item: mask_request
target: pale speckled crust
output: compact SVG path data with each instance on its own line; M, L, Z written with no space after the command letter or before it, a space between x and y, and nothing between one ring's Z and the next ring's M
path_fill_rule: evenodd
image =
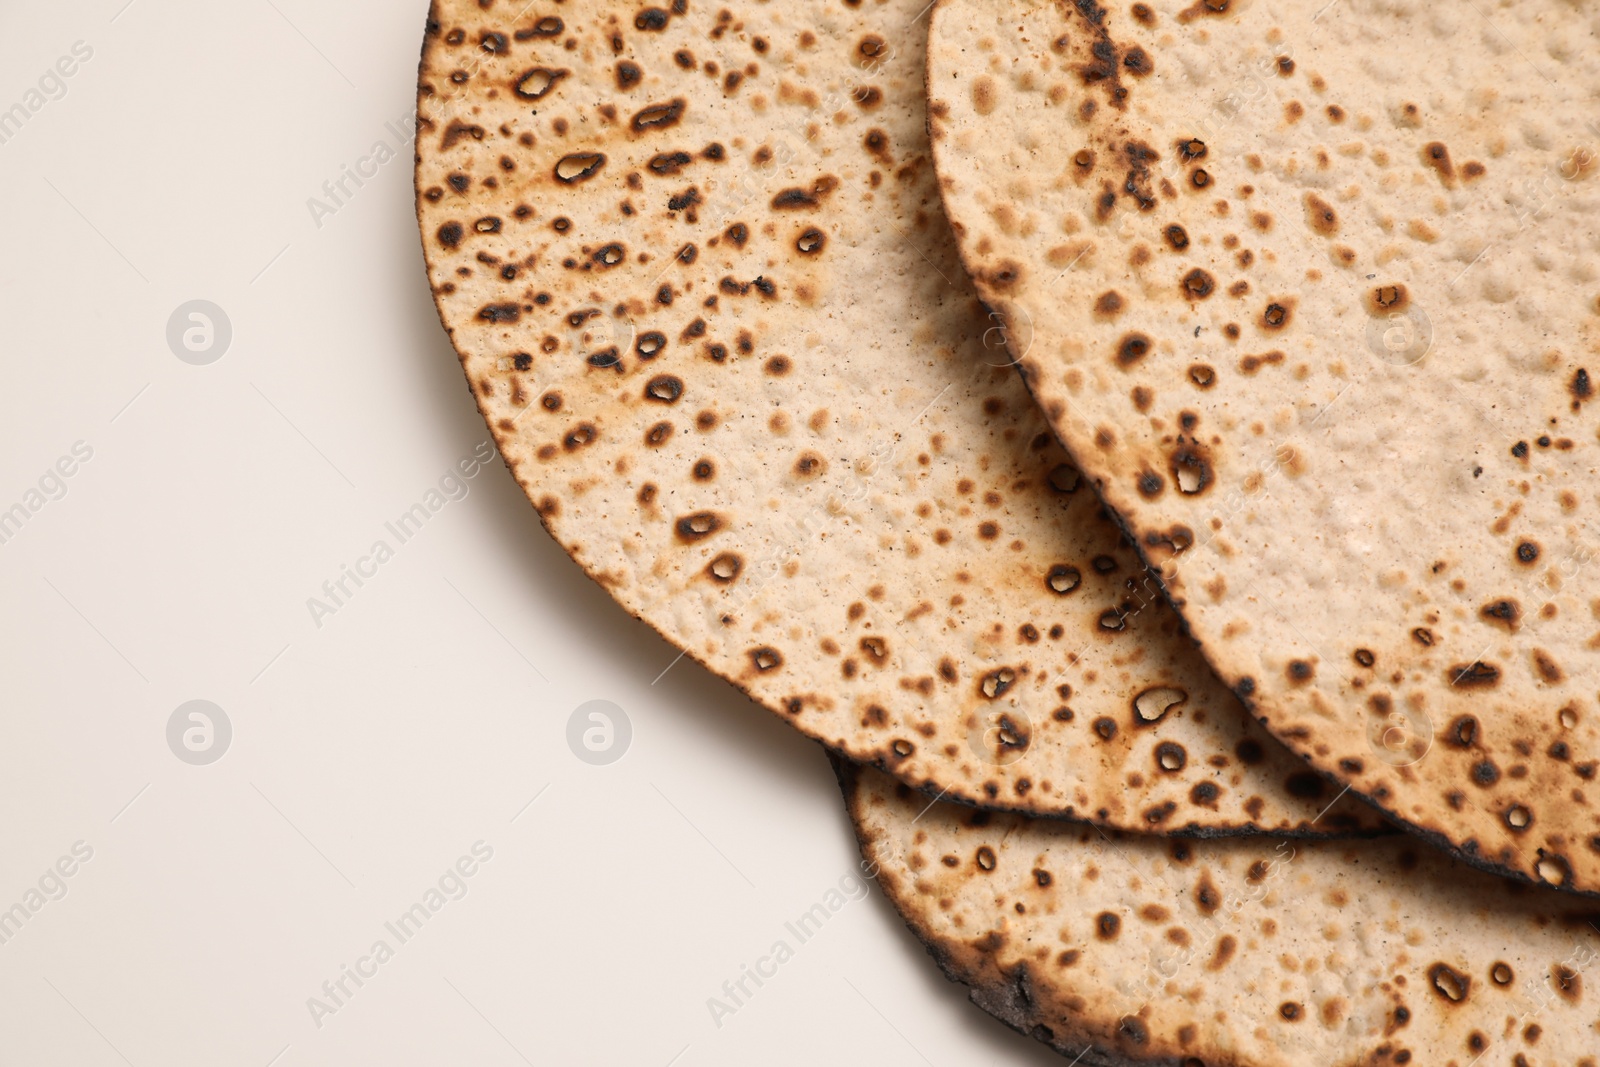
M1270 740L1209 671L1036 412L959 267L931 175L922 99L925 20L920 2L669 5L581 2L532 6L459 0L434 5L420 74L417 203L431 286L478 403L508 463L554 537L627 609L803 732L928 790L972 803L1186 833L1252 827L1320 832L1382 820L1348 798L1317 820L1338 792ZM1186 696L1154 725L1135 715L1135 695L1164 686Z
M1024 1032L1085 1063L1157 1067L1595 1067L1600 1060L1600 935L1584 911L1587 901L1476 872L1409 841L1218 839L1195 842L1105 831L1079 824L933 805L880 772L836 764L869 871L950 979L971 986L974 1003Z
M1600 383L1600 131L1589 103L1600 91L1596 11L1565 3L1463 5L1387 0L1117 4L942 0L933 17L929 72L931 131L943 199L977 290L1009 320L1031 391L1075 459L1138 540L1212 664L1277 736L1324 771L1471 864L1581 892L1600 892L1600 533L1596 385Z

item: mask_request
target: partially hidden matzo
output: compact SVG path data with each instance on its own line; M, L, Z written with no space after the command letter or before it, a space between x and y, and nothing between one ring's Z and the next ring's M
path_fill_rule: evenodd
M930 793L972 803L1165 832L1374 829L1382 822L1273 743L1207 670L1121 533L1054 441L1011 366L999 328L964 279L939 203L924 125L925 3L520 4L458 0L434 3L420 72L417 205L432 291L473 393L505 459L554 538L625 608L799 730Z

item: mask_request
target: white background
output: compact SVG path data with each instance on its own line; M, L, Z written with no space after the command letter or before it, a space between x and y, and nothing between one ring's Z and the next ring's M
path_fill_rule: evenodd
M487 437L429 300L413 218L410 154L385 126L409 127L425 3L295 0L65 0L0 8L0 110L17 103L80 40L94 53L0 150L0 511L18 502L80 440L94 454L0 551L0 910L15 904L79 840L94 854L0 951L0 1063L94 1065L604 1064L1055 1063L1055 1056L988 1019L942 978L878 893L847 905L720 1029L705 1004L859 861L823 752L686 660L656 680L677 652L615 606L552 543L498 459L402 547L383 529ZM319 1029L306 1002L373 942L479 839L494 858ZM632 749L612 766L584 765L565 744L567 716L589 699L614 700L632 719ZM167 748L166 723L179 704L199 697L224 708L235 735L220 762L191 767ZM180 362L165 341L168 316L192 298L221 305L234 328L230 349L208 367ZM397 554L319 629L306 602L382 537ZM319 227L306 202L383 139L400 154Z

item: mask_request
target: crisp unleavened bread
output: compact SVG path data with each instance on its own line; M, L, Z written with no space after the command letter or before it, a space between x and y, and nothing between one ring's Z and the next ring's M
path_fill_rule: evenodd
M1570 3L1425 4L1374 0L1101 4L943 0L934 14L929 71L933 145L945 204L979 293L1004 318L1032 392L1079 465L1137 539L1214 667L1277 736L1328 774L1471 863L1570 890L1600 891L1600 549L1596 377L1600 372L1600 130L1593 104L1600 87L1595 11Z
M950 979L969 985L973 1001L1014 1028L1043 1040L1077 1063L1099 1067L1159 1064L1168 1067L1593 1067L1600 1062L1600 938L1582 899L1474 871L1405 837L1376 841L1160 838L934 804L879 772L840 766L841 779L867 868Z
M1255 726L1181 635L1176 618L1038 416L961 270L940 208L924 129L924 3L533 3L435 2L421 64L416 175L421 232L436 304L500 451L555 539L624 607L803 732L933 793L982 804L1177 833L1239 828L1323 830L1384 825L1377 813L1343 799Z

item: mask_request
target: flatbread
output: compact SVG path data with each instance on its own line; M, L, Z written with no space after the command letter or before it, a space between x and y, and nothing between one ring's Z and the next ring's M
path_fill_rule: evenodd
M1600 57L1592 9L1548 0L1490 5L1308 0L1123 4L943 0L933 19L930 78L935 154L945 203L980 295L1002 314L1034 394L1080 466L1137 538L1213 665L1275 734L1325 772L1472 863L1585 893L1600 890L1600 635L1597 414L1600 175Z
M1180 1067L1468 1067L1595 1066L1600 1060L1600 933L1580 910L1587 901L1476 872L1404 837L1375 841L1178 840L1102 831L1090 826L933 805L877 771L842 768L841 777L869 871L948 976L971 987L973 1001L1019 1031L1032 1034L1082 1065L1161 1064Z
M504 457L553 536L625 608L803 732L931 792L973 803L1177 832L1253 827L1317 832L1381 820L1328 787L1257 729L1196 655L1131 550L1048 434L960 269L935 190L923 118L924 3L687 4L665 7L598 2L531 5L458 0L433 4L420 75L417 204L431 286L480 408Z

